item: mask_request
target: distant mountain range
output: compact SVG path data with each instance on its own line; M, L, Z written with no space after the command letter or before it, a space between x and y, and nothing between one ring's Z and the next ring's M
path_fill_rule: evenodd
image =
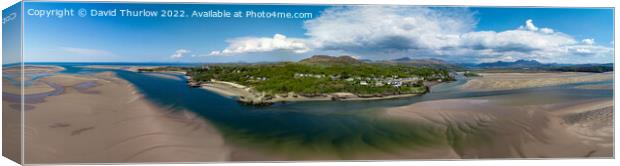
M535 69L540 70L561 71L587 72L602 72L613 71L613 63L599 64L569 64L547 63L541 63L535 60L519 60L512 62L508 62L500 61L489 63L482 63L475 66L475 68L492 69Z
M415 59L408 57L404 57L395 59L375 61L369 60L359 60L351 56L346 55L342 56L315 55L311 57L301 60L300 63L317 64L348 64L371 63L393 64L417 66L422 67L442 68L452 70L483 69L500 69L523 70L537 70L560 71L591 72L602 72L613 71L613 63L601 64L568 64L548 63L544 63L534 60L527 60L523 59L511 62L503 61L476 64L470 63L471 64L464 63L460 64L452 63L439 59L432 58L424 59Z
M586 64L568 65L562 66L549 68L549 70L555 71L570 72L593 72L597 73L613 71L614 70L613 63L607 63L605 64Z
M476 67L485 68L534 68L546 66L555 65L556 64L544 64L539 62L535 60L519 60L512 62L508 62L500 61L489 63L481 63L477 65L476 66Z
M597 73L613 71L613 63L599 64L570 64L548 63L542 63L535 60L522 60L524 59L512 62L508 62L500 61L489 63L483 63L467 67L467 68L480 69L499 69L522 70L541 70L550 71L573 72L593 72Z
M378 61L378 63L397 64L424 67L442 68L449 69L456 69L461 68L460 66L450 63L440 59L431 58L425 59L414 59L407 57L402 57L404 58L399 58L390 60Z
M449 68L450 69L457 68L458 66L439 59L429 58L431 59L413 59L406 57L396 59L388 60L374 61L366 59L357 59L351 56L343 55L345 56L339 56L317 55L299 61L300 63L315 64L345 64L368 63L373 63L392 64L396 64L416 66L427 67Z

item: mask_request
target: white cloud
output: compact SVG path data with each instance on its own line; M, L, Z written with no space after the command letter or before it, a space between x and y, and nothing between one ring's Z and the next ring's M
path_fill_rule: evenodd
M62 51L70 54L87 55L100 55L98 56L105 55L112 55L112 53L108 51L104 50L95 49L85 48L66 47L63 47L59 49L62 50Z
M541 28L540 31L541 32L548 34L553 33L554 33L554 30L549 28Z
M549 48L559 47L563 45L568 45L576 43L573 38L563 34L548 34L522 30L518 29L519 30L511 30L499 32L490 31L476 32L471 32L461 35L461 46L474 49L492 49L497 52L515 51L522 52L529 52L537 50L543 50Z
M612 55L613 53L613 48L602 46L596 45L587 44L583 45L577 45L567 46L566 48L566 52L574 53L576 55L587 56L591 56Z
M493 31L472 31L476 24L473 13L466 10L461 10L418 8L386 7L359 7L355 8L339 8L329 9L316 19L307 21L305 25L310 42L319 49L330 50L338 50L348 53L375 55L395 54L408 55L440 56L481 61L492 59L520 59L524 58L531 59L548 60L564 55L584 54L568 47L575 47L580 44L572 36L557 32L550 28L544 27L537 27L531 19L525 20L524 24L517 29L497 32ZM607 53L609 52L592 52L592 54Z
M595 43L594 39L583 39L582 42L589 45L593 45Z
M537 27L534 23L532 19L528 19L527 21L526 19L525 25L520 26L518 29L523 30L535 32L540 32L546 34L550 34L556 32L553 29L545 27L541 28Z
M530 31L538 31L538 27L537 27L533 24L533 20L531 19L530 19L526 20L526 22L525 27L521 26L520 29L524 29Z
M474 31L477 21L474 17L475 13L466 9L448 8L433 8L382 6L357 6L355 7L336 7L327 9L318 17L304 23L307 38L300 38L292 39L278 33L272 38L259 38L255 37L234 39L229 41L229 46L222 50L214 51L209 55L229 55L262 52L285 51L296 53L304 53L310 51L336 51L345 54L368 56L420 56L475 61L531 59L546 61L552 61L561 57L578 56L612 56L613 48L595 45L593 38L580 41L570 36L547 27L537 27L532 19L525 20L524 24L512 30L500 31Z
M295 53L304 53L310 50L310 48L304 39L288 38L281 34L275 34L272 38L268 38L264 37L260 38L252 37L241 38L233 39L228 41L229 45L228 47L220 51L213 51L208 55L230 55L250 53L270 52L275 51L285 51Z
M419 49L423 48L434 49L439 49L445 47L451 47L457 44L455 39L460 34L472 30L476 23L472 13L466 10L454 9L434 10L427 8L396 7L390 6L383 7L367 6L360 7L332 8L325 11L320 17L305 22L306 33L309 37L314 46L329 50L344 50L354 52L362 52L379 50L384 51L396 52L410 49Z
M177 59L182 58L187 54L191 52L190 50L183 49L179 49L175 51L176 52L169 57L172 59Z

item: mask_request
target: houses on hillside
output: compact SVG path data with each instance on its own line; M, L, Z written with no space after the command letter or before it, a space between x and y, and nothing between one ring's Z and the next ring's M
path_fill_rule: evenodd
M332 75L316 74L298 73L294 73L294 78L329 78L335 80L344 79L344 81L365 86L373 86L378 87L383 86L387 86L387 85L395 87L408 86L416 86L425 79L421 77L415 77L399 78L398 76L382 77L362 77L358 76L343 78L339 75Z

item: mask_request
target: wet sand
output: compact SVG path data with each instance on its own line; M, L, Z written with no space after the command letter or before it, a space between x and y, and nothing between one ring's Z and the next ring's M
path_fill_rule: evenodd
M111 72L105 72L91 76L71 75L59 74L39 79L64 87L64 91L58 95L45 97L42 102L27 104L32 109L25 111L25 162L30 164L39 163L84 163L105 162L110 163L133 162L151 162L224 161L229 159L230 149L218 131L202 118L198 117L186 111L173 111L149 102L128 82L118 78Z
M555 112L554 114L563 119L569 133L578 136L584 144L591 144L603 147L613 148L613 115L614 107L613 101L609 100L610 101L595 101L568 107L561 111Z
M64 68L59 66L45 65L24 65L25 74L26 73L30 74L43 73L52 73L64 70ZM3 74L12 73L19 73L21 70L21 66L14 66L16 67L11 67L3 68Z
M467 82L461 89L465 90L476 91L506 90L513 89L538 87L559 85L566 84L586 82L593 82L609 80L613 80L613 72L601 73L587 73L565 72L554 72L552 73L480 73L481 77L475 77Z
M444 131L444 143L436 147L447 152L453 152L457 155L448 158L558 158L601 157L608 158L613 157L613 131L612 126L613 100L605 100L516 105L506 105L504 100L510 100L510 98L472 98L468 99L452 99L421 102L406 106L387 109L383 115L387 118L419 123L420 122L437 126L439 131Z
M158 66L131 66L113 65L90 65L86 66L79 66L84 68L101 69L109 69L122 70L136 72L139 70L137 69L149 69L158 68Z
M4 76L3 77L3 86L7 87L3 92L15 94L19 94L21 90L20 88L14 85L15 81L21 80L21 68L17 67L8 67L2 71ZM38 65L36 66L28 65L24 67L25 74L24 72L24 81L29 82L33 79L33 75L51 74L59 71L64 70L64 68L57 66ZM27 85L30 88L24 89L24 94L32 94L50 92L55 89L42 82L33 82Z
M20 100L15 100L9 93L16 94L18 97L21 93L21 89L19 85L21 77L19 73L20 72L19 67L3 67L2 94L2 155L16 162L17 163L21 163L21 142L22 138L21 133L21 109ZM11 84L14 80L18 85Z
M146 75L162 78L174 80L180 80L178 81L182 80L182 79L176 76L164 73L152 72L148 72L150 73L143 73Z

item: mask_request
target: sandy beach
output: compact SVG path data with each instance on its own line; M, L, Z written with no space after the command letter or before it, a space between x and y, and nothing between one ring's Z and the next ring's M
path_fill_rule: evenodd
M153 69L161 67L159 66L117 66L97 65L90 65L86 66L79 66L83 68L100 69L105 69L122 70L134 72L139 72L139 69ZM163 78L177 80L181 80L181 78L171 75L172 74L178 74L185 75L185 72L175 71L163 71L159 72L144 72L145 75L153 76Z
M557 71L552 73L480 73L481 77L475 77L470 80L464 85L462 87L463 90L478 91L503 90L549 86L585 82L593 82L609 80L613 79L613 72L601 73L587 73L565 72L558 73Z
M124 70L128 71L137 72L139 68L140 69L151 69L159 67L157 66L129 66L115 65L109 66L111 65L90 65L86 66L79 66L83 68L101 69L111 69Z
M181 78L176 76L165 73L154 72L151 72L147 73L143 73L146 75L162 78L176 80L182 80Z
M383 114L386 118L403 120L404 121L430 124L436 126L439 131L445 131L444 143L435 147L446 152L454 152L452 156L446 156L446 158L531 158L568 157L572 158L579 157L601 157L608 158L613 156L613 133L612 124L613 100L605 100L522 105L518 106L502 104L504 99L482 98L472 98L468 99L447 99L416 103L411 105L387 109Z
M63 92L58 95L45 97L42 102L34 102L25 106L32 108L25 112L25 162L30 164L39 163L84 163L105 162L109 163L132 162L149 162L224 161L229 159L230 150L220 134L212 125L203 119L183 110L172 111L164 106L158 106L144 99L142 95L128 82L116 77L112 72L105 72L90 76L58 74L39 79L40 81L63 86Z

